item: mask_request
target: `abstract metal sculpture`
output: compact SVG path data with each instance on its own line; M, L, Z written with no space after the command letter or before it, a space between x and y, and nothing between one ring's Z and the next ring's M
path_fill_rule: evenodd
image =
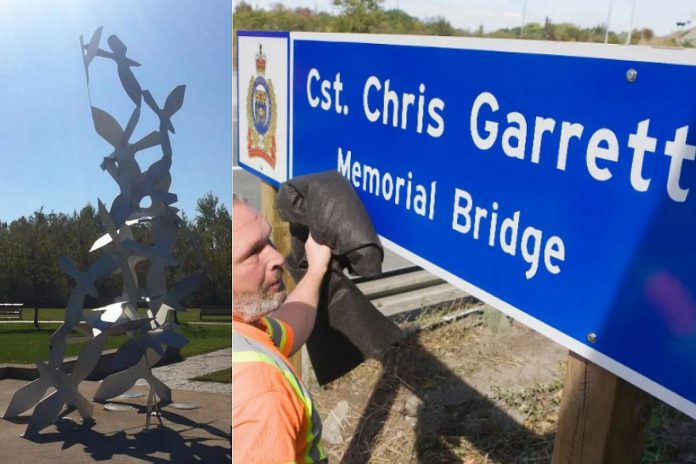
M94 396L94 401L104 401L124 393L142 378L150 384L146 422L146 430L149 425L150 412L159 400L171 402L171 390L153 375L152 368L164 355L164 346L180 348L187 343L186 339L173 331L174 324L168 316L170 311L185 311L181 301L198 287L208 267L195 237L188 237L190 248L195 252L201 271L179 279L168 288L166 274L168 268L180 266L180 261L173 256L173 249L181 223L177 208L170 206L177 201L177 196L170 192L172 152L169 134L175 132L170 118L182 107L185 87L181 85L172 90L161 109L149 91L143 91L130 68L141 65L126 56L127 48L114 34L108 38L109 52L100 48L102 27L95 31L88 45L81 39L88 92L91 101L89 66L97 56L116 61L119 79L134 108L124 130L109 113L94 106L91 109L96 132L114 148L100 165L118 184L120 191L109 209L100 201L98 211L105 234L94 243L89 252L101 250L102 255L84 272L80 271L69 257L60 257L60 269L74 280L75 284L67 303L64 322L51 336L49 362L35 361L40 377L16 391L4 414L4 418L13 418L36 405L24 436L34 435L57 419L66 404L69 410L77 410L84 420L92 419L93 405L78 392L78 385L93 371L101 356L101 351L108 336L127 333L130 338L118 348L112 366L122 370L106 377ZM90 311L84 311L85 295L97 297L96 281L119 271L124 282L122 295L113 304ZM88 340L80 352L72 372L66 373L62 369L68 336L75 330L83 332ZM159 120L159 128L134 143L129 142L139 121L143 99ZM138 151L157 146L161 147L162 157L143 172L135 158ZM132 229L136 224L148 227L151 246L136 241ZM140 285L135 266L146 259L149 263L144 286ZM137 302L147 301L147 317L140 317L137 308ZM149 206L141 207L144 198L150 198ZM44 397L51 386L55 391Z

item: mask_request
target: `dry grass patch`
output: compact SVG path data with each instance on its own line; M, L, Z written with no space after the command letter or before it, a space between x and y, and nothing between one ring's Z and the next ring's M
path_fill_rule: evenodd
M400 345L388 351L381 361L369 360L342 378L324 387L310 381L309 385L325 425L324 445L330 462L348 464L361 463L461 463L474 464L547 463L551 461L567 351L548 339L518 324L496 335L482 326L483 317L478 312L443 325L442 318L454 310L450 308L435 308L414 319L400 322L401 326L414 333ZM684 464L696 464L696 422L661 404L653 416L642 464L665 462ZM473 309L470 303L463 301L454 311ZM418 327L432 327L418 332Z

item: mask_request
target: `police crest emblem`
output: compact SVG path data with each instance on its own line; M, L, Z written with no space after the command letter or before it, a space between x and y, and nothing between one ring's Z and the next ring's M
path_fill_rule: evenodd
M272 169L276 166L276 131L277 105L272 80L265 77L266 63L266 58L260 43L259 50L255 57L256 74L251 76L247 95L247 116L248 122L247 145L248 154L250 158L260 158L266 161Z

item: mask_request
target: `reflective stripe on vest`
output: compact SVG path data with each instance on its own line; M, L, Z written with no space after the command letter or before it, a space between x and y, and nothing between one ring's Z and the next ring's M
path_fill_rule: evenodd
M284 326L274 319L270 317L262 317L269 331L271 337L274 343L282 353L286 353L287 334Z
M232 363L259 362L269 364L279 369L303 404L308 425L305 433L306 445L304 455L305 462L310 463L326 462L326 458L320 443L321 435L321 420L314 406L309 392L301 381L287 364L283 358L260 343L242 335L233 330L232 337Z

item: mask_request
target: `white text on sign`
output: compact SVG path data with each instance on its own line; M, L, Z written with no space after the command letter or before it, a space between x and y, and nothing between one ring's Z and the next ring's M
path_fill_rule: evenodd
M651 170L655 171L654 166L664 160L669 164L667 178L663 180L669 198L676 202L686 202L690 189L682 183L682 174L686 162L696 162L696 146L687 143L689 125L676 128L672 140L661 141L649 134L651 118L636 118L636 128L622 141L615 131L607 127L600 127L589 133L581 122L560 120L553 117L535 115L531 116L513 110L501 113L500 101L491 91L481 91L474 100L469 110L469 133L476 148L484 152L498 147L508 158L531 161L535 165L550 156L557 170L566 172L569 153L583 152L587 171L593 179L602 182L612 179L616 171L613 167L624 157L629 156L631 165L629 183L636 192L646 192L652 183ZM370 75L362 86L362 104L363 114L369 122L439 138L445 134L445 100L428 94L425 83L421 83L415 88L396 88L392 80ZM307 75L306 88L308 102L311 107L347 116L350 108L341 99L344 87L340 72L336 72L330 79L324 78L317 68L312 68ZM549 136L558 132L558 142L549 148ZM652 157L661 152L668 159Z

